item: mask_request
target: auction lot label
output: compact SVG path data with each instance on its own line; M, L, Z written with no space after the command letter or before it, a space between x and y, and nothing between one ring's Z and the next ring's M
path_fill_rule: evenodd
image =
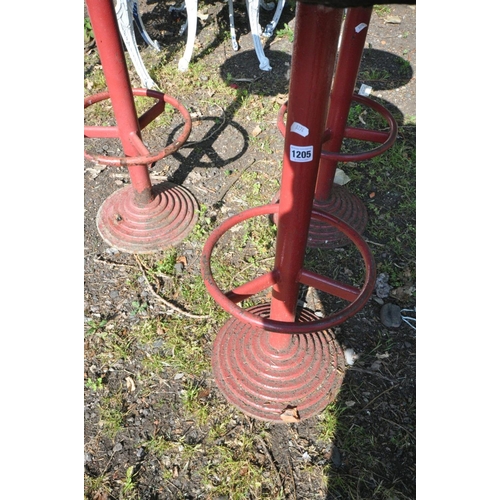
M313 146L302 146L304 147L298 146L290 145L290 160L297 162L308 162L312 160L313 156Z

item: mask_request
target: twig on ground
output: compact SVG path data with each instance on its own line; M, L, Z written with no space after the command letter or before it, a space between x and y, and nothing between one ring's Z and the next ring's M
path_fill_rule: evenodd
M288 450L287 451L287 459L289 467L291 479L291 481L293 489L294 500L297 500L296 491L295 479L294 478L292 464L291 466L290 454Z
M256 161L254 158L248 165L239 172L238 173L232 181L222 190L218 193L218 198L213 204L213 206L215 206L222 202L222 201L229 190L241 177Z
M377 376L391 382L395 382L395 380L385 376L377 372L370 370L354 367L349 367L348 370L351 371L356 371L373 375Z
M401 384L397 384L393 386L380 393L363 407L361 410L362 411L364 410L377 399L383 395L384 394L399 386Z
M409 431L403 426L399 424L398 423L385 418L381 416L380 418L383 420L400 428L404 431L415 441L416 441L416 437Z
M365 238L365 242L369 244L375 245L377 246L384 247L387 245L379 243L369 240Z
M202 143L206 141L211 138L223 128L226 122L226 115L223 108L217 104L214 104L221 110L222 114L222 122L219 127L215 130L209 135L197 141L195 141L185 142L184 144L180 149L189 147L198 144Z
M134 269L135 269L135 266L128 264L120 263L109 261L103 258L104 257L97 256L99 257L93 258L94 262L99 263L105 264L111 267L128 267Z
M269 451L265 442L259 435L256 435L256 438L260 444L263 449L264 452L270 463L273 470L277 477L279 482L279 487L283 492L284 488L280 473L279 472Z
M143 275L146 285L151 294L158 300L169 308L187 317L197 319L206 319L210 317L210 315L196 315L183 310L171 303L166 300L160 296L155 292L146 275L144 266L139 257L135 254L135 258Z

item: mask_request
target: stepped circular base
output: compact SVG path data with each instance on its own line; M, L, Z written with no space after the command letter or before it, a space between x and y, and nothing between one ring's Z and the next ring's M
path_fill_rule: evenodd
M182 187L169 182L165 182L152 187L154 198L147 206L137 206L134 200L134 186L128 186L119 190L106 199L100 208L97 217L97 228L103 240L111 246L127 253L152 253L180 243L189 233L197 222L197 215L198 205L192 194Z
M349 192L341 186L334 184L332 188L332 193L330 199L326 201L320 201L314 200L313 205L313 209L320 210L337 217L348 224L360 234L362 234L367 225L368 217L366 208L359 198ZM352 242L344 233L331 225L315 219L311 219L308 236L308 247L313 248L335 248L344 246ZM279 203L280 192L273 199L270 203ZM276 214L270 218L276 225L278 220L278 215Z
M368 216L366 208L359 198L351 194L344 188L334 184L332 190L332 194L329 200L325 201L314 200L313 204L314 208L335 216L348 224L360 234L365 230L368 220ZM310 224L308 238L308 246L314 248L334 248L344 246L351 242L349 238L339 230L326 223L312 219Z
M331 330L302 334L290 335L290 344L285 350L276 350L269 342L269 335L289 335L287 334L272 334L232 318L222 328L218 333L214 343L212 355L212 366L216 383L227 400L247 415L260 420L275 422L283 422L282 413L288 408L295 408L301 421L322 411L337 395L343 381L345 364L343 352ZM269 318L270 304L249 307L248 312ZM318 319L312 311L303 308L298 321L302 322Z

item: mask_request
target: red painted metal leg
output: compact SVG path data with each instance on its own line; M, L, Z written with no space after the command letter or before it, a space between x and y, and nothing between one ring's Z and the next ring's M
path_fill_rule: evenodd
M297 277L302 266L306 248L308 231L321 152L337 46L342 18L342 10L319 5L313 5L298 3L297 8L285 139L279 210L278 214L279 220L277 236L275 267L280 270L279 282L274 286L271 304L271 319L278 319L291 322L295 321L299 285ZM278 348L286 345L291 341L290 337L272 333L270 343Z
M339 153L344 139L346 126L362 55L372 11L372 7L348 8L344 25L335 76L332 87L329 112L327 122L327 128L330 139L324 144L323 149ZM321 158L314 200L325 201L331 197L332 186L338 161L328 158Z
M327 122L327 131L330 138L322 147L327 151L340 152L345 135L345 130L364 46L372 12L372 6L347 9L331 95L329 112ZM330 158L322 157L320 164L315 194L314 207L337 216L361 233L365 230L368 217L366 209L361 200L342 187L334 184L334 179L338 161ZM316 221L311 221L309 236L309 247L336 247L345 245L350 242L342 233L334 228Z
M330 100L330 106L324 138L324 142L315 193L314 208L339 218L350 225L360 234L367 224L367 211L361 200L333 182L338 162L361 161L371 158L386 151L395 141L397 133L397 125L392 115L381 105L370 99L353 93L373 7L356 7L347 10ZM352 100L378 112L387 121L389 132L378 131L351 127L346 125ZM318 220L312 220L309 229L308 246L330 248L346 245L350 240L346 235L331 225ZM342 143L344 138L380 143L381 145L371 150L358 153L340 153ZM285 103L278 116L278 129L285 135L284 116L289 106ZM277 194L272 202L277 202L281 194ZM276 215L274 221L279 222Z
M144 154L144 150L135 139L140 138L141 134L128 72L122 46L112 0L86 0L87 7L102 65L118 129L118 135L122 143L124 153L128 156L138 156ZM137 204L144 205L151 201L152 197L151 191L152 187L149 176L147 165L131 165L129 169L131 182L135 189Z
M118 191L108 198L100 208L97 218L98 229L103 239L109 244L125 252L138 253L147 253L161 250L180 242L190 231L196 222L197 202L187 190L168 182L152 187L148 170L149 165L158 159L177 150L186 141L191 129L191 119L186 109L175 100L161 93L131 87L114 8L112 0L86 0L87 7L109 92L85 98L85 108L105 98L110 98L117 127L85 127L85 137L115 137L120 139L126 158L112 158L108 164L116 164L128 167L132 185ZM174 146L167 148L157 155L151 155L142 141L141 130L163 111L166 102L170 102L183 115L185 122L184 133ZM157 104L138 119L133 97L137 94L159 99ZM93 157L97 161L103 158Z

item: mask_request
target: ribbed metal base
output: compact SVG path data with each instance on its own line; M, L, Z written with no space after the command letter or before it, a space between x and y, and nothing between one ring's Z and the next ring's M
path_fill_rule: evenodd
M275 422L283 422L281 415L287 407L296 408L300 420L308 418L320 412L335 399L343 380L345 363L343 353L331 330L302 334L292 335L290 345L285 350L276 350L269 342L269 335L288 335L270 333L232 318L220 330L214 343L212 357L212 367L217 385L227 400L246 414L260 420ZM264 304L247 309L252 313L269 318L270 304ZM298 317L300 322L318 319L312 311L303 309Z
M332 190L330 199L326 201L321 201L315 200L313 205L315 209L321 210L337 217L348 224L360 234L362 234L367 225L368 217L366 208L359 198L352 194L343 187L334 184ZM308 246L314 248L334 248L344 246L351 242L342 232L328 224L312 219L310 224L308 238Z
M128 186L117 191L105 200L97 215L97 228L103 240L111 246L127 253L152 253L180 243L189 233L197 221L198 204L192 194L182 187L169 182L165 182L152 187L154 198L148 205L141 207L136 205L134 201L134 190L132 186Z
M360 234L362 234L367 225L368 217L366 208L359 198L347 191L344 187L334 184L332 190L330 199L326 201L320 201L314 200L313 205L314 209L320 210L337 217L348 224ZM335 248L345 246L352 241L340 231L331 225L314 219L312 219L310 225L308 236L308 247L313 248ZM277 193L270 203L279 203L280 193ZM276 225L278 220L278 215L276 214L270 218Z

